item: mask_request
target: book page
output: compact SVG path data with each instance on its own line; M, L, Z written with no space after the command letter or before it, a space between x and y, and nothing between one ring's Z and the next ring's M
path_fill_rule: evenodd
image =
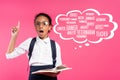
M37 70L39 71L32 72L32 74L41 73L49 72L50 73L57 73L57 72L66 70L73 69L71 68L70 68L64 65L61 65L54 68L50 69Z

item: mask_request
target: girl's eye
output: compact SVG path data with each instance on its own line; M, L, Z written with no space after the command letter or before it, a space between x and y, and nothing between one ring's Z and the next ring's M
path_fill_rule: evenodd
M44 22L42 23L46 26L48 26L48 22Z
M38 26L41 24L39 22L35 24Z
M34 25L39 26L43 25L41 26L45 27L43 26L48 26L49 24L49 23L45 21L43 22L38 22Z

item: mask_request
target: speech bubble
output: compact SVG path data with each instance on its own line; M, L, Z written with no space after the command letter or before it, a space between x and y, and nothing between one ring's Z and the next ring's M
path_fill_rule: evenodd
M117 29L118 28L118 24L114 21L113 22L113 18L111 14L104 13L102 14L97 11L98 10L92 9L87 9L82 12L79 10L74 10L70 11L65 14L61 14L57 15L56 19L56 23L53 29L56 34L59 34L60 38L64 40L72 40L77 43L87 43L85 42L94 43L99 43L103 40L105 40L110 39L114 37L114 33Z

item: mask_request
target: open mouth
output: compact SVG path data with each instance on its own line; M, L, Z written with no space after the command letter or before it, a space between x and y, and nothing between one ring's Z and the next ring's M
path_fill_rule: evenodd
M42 33L45 31L41 30L38 32Z

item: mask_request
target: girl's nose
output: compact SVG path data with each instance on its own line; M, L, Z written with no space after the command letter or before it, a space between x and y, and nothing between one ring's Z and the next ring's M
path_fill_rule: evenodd
M42 22L40 25L39 23L39 27L43 27L43 26Z

